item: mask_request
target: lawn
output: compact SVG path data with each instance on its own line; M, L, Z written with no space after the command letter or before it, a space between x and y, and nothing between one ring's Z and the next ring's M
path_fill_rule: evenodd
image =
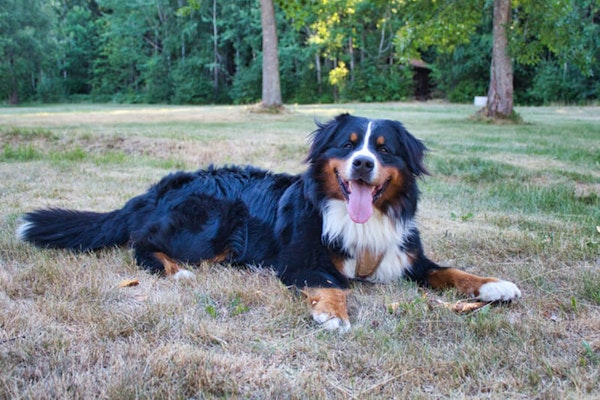
M353 399L382 398L557 398L600 398L600 107L518 108L525 124L495 125L469 121L474 107L448 104L388 103L290 106L284 114L255 114L240 106L190 107L164 106L72 105L0 109L0 372L0 398L136 399L141 398L312 398ZM513 281L521 288L524 297L511 305L488 306L470 314L456 314L435 301L460 301L458 292L431 292L404 281L385 285L355 284L349 300L352 330L344 335L324 331L314 324L302 299L277 281L271 273L211 264L197 266L194 278L185 282L152 276L138 269L128 248L116 248L89 254L37 249L17 241L14 234L21 213L40 207L62 207L106 211L115 209L169 172L218 164L252 164L278 171L301 172L314 120L325 120L343 111L360 115L399 120L431 149L426 160L431 174L420 182L422 194L418 217L426 253L439 263ZM139 286L119 287L126 278L139 280Z

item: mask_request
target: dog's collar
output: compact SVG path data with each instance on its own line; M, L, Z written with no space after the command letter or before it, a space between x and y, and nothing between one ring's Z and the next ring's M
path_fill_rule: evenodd
M356 260L355 277L359 279L365 279L369 277L375 273L377 269L380 265L384 256L384 253L378 254L372 252L368 250L364 250L358 254Z

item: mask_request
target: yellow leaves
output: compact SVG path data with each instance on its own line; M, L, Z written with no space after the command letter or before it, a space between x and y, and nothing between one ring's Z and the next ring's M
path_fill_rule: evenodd
M343 33L347 28L349 18L353 18L356 13L357 7L365 0L322 0L314 4L321 4L314 9L317 17L315 21L309 25L311 34L308 42L314 44L322 46L332 53L341 48L347 33Z
M340 61L337 67L333 69L329 72L329 80L330 84L334 86L338 86L344 82L349 72L350 71L346 68L346 64L342 61Z

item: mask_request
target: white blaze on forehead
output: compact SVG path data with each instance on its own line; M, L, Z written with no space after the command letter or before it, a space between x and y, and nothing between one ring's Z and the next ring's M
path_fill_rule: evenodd
M378 175L378 168L379 166L377 162L376 156L369 148L370 138L372 134L373 122L369 121L361 147L353 152L349 159L347 165L346 176L350 177L352 173L352 169L354 160L358 157L368 157L372 159L375 165L371 176L374 177Z

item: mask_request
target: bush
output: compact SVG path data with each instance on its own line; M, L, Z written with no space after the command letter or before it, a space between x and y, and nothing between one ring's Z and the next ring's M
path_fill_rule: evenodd
M168 103L173 93L173 87L171 77L167 60L160 56L156 56L149 59L142 72L142 78L145 83L144 98L145 102L152 104L153 103Z
M381 68L373 67L355 70L355 74L354 81L348 80L340 94L341 100L352 101L375 102L407 100L413 96L413 85L412 71L408 68L404 68L397 65L392 65Z
M490 52L492 39L490 34L477 34L472 36L471 41L466 44L458 46L451 54L440 53L435 56L434 67L431 75L439 90L444 93L448 100L453 102L468 103L472 102L474 96L485 96L488 90L491 56Z
M207 79L203 73L203 67L197 59L188 59L184 62L182 62L173 70L173 78L174 92L171 101L177 104L207 104L214 103L214 90L212 82Z
M570 103L582 104L598 98L600 86L598 82L584 76L581 73L578 69L569 65L561 66L554 60L543 62L537 69L537 72L534 77L532 86L528 93L533 102L537 104L549 104L553 102Z
M240 66L237 72L234 76L232 84L229 91L229 95L235 104L247 104L256 103L260 101L262 97L262 57L258 57L247 66Z

